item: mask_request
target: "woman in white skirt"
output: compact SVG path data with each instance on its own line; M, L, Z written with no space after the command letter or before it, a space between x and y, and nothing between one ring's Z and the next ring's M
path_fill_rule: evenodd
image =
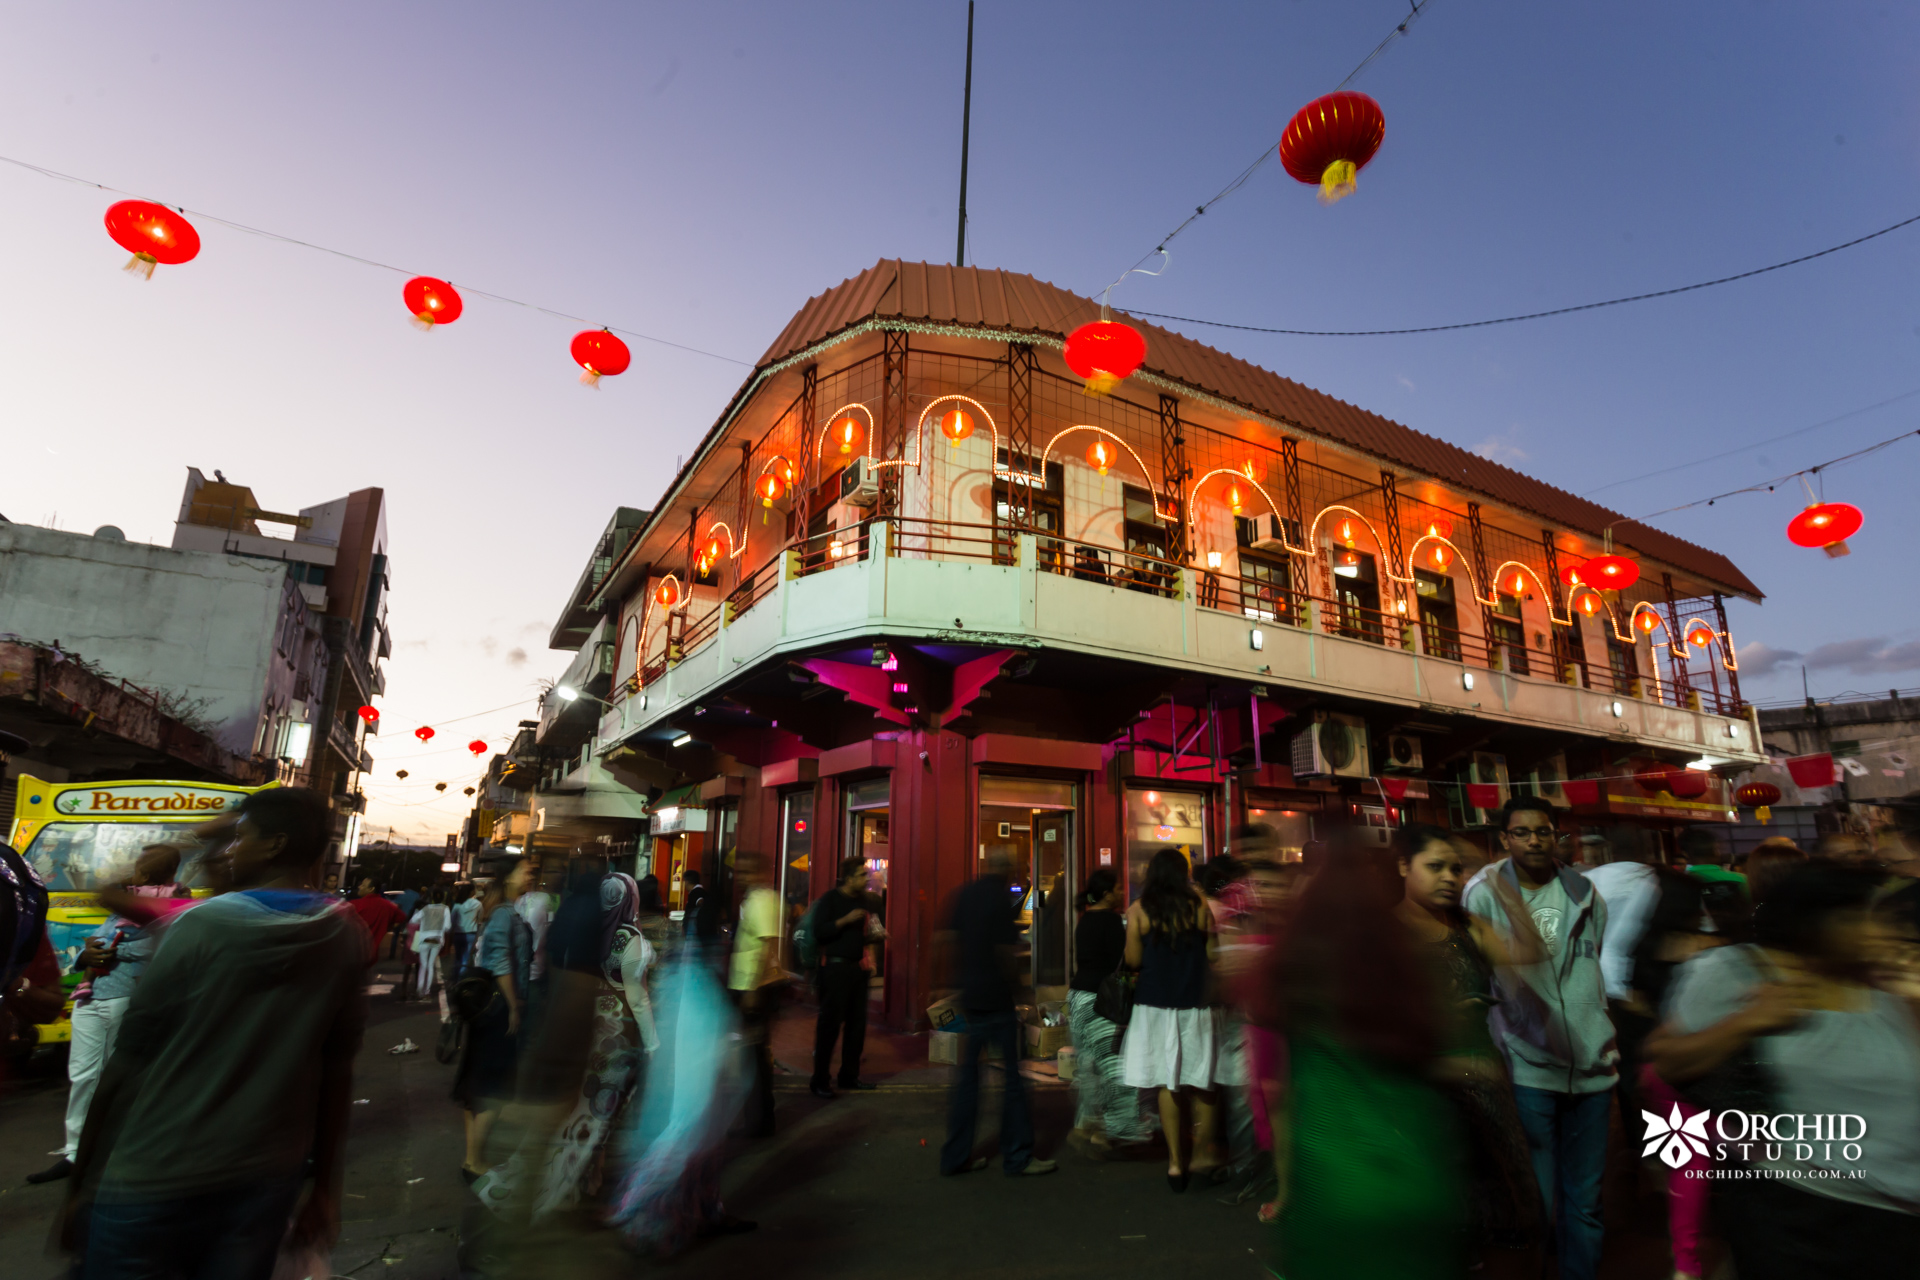
M1192 1174L1206 1177L1221 1166L1216 1148L1215 1065L1219 1015L1208 1004L1209 974L1216 941L1212 913L1190 881L1187 860L1176 849L1163 848L1150 859L1141 896L1127 911L1125 960L1139 972L1134 1007L1123 1047L1123 1081L1129 1087L1158 1089L1160 1116L1169 1151L1168 1183L1175 1193L1184 1192ZM1187 1128L1183 1114L1189 1103L1194 1116L1191 1150L1186 1149Z

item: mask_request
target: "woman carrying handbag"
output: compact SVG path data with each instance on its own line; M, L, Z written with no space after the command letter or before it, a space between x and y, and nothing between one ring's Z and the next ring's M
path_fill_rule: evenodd
M1072 1137L1098 1159L1110 1158L1119 1148L1149 1140L1153 1126L1140 1108L1138 1091L1124 1085L1119 1050L1123 1026L1131 1013L1133 977L1124 967L1126 929L1120 913L1125 900L1115 874L1099 869L1091 874L1079 901L1084 910L1075 932L1075 966L1068 993L1070 1032L1075 1052L1076 1119Z

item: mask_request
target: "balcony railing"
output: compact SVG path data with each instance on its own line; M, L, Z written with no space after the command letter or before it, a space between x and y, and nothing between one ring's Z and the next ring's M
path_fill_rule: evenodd
M703 647L775 591L783 579L807 578L869 557L878 544L893 558L1014 566L1019 560L1019 537L1033 536L1033 566L1040 571L1167 599L1182 599L1190 582L1196 607L1240 615L1248 619L1412 652L1478 669L1555 681L1675 708L1738 717L1745 708L1726 691L1684 687L1655 675L1624 673L1576 659L1562 664L1554 654L1415 619L1401 613L1295 591L1288 582L1187 566L1143 551L1004 526L894 516L884 521L865 521L794 540L758 566L745 572L728 596L688 615L653 643L635 678L620 687L628 695L661 678L670 667Z

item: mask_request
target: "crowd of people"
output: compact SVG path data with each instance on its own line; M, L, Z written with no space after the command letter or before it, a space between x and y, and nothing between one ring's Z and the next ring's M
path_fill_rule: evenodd
M1276 1276L1417 1277L1596 1274L1607 1234L1600 1189L1611 1163L1660 1180L1676 1277L1702 1277L1724 1256L1743 1280L1816 1274L1895 1275L1920 1249L1920 808L1878 848L1841 837L1810 854L1776 838L1735 866L1695 830L1667 866L1649 842L1566 839L1548 802L1521 795L1497 816L1497 858L1449 831L1411 825L1389 847L1334 840L1289 859L1265 827L1239 830L1232 853L1194 866L1181 849L1158 849L1135 886L1097 869L1079 893L1064 1013L1071 1029L1075 1146L1095 1160L1160 1159L1171 1192L1231 1183L1271 1232ZM521 859L494 865L479 890L426 887L387 894L365 879L348 899L314 889L328 821L324 799L299 789L266 789L197 835L196 893L179 884L183 844L154 844L100 900L111 914L80 953L64 1152L29 1181L67 1184L56 1238L83 1276L266 1275L292 1251L325 1252L338 1230L346 1117L374 963L404 960L394 999L439 999L442 1053L466 1127L462 1174L482 1215L476 1241L561 1212L586 1212L643 1252L674 1253L702 1236L752 1230L719 1196L728 1142L774 1132L772 1023L796 969L817 1005L811 1090L822 1099L877 1087L861 1076L869 990L886 936L862 859L841 862L833 887L790 923L761 856L742 849L719 884L684 883L676 920L656 879L578 864L550 893ZM979 874L946 904L933 963L962 1039L938 1170L956 1176L989 1167L976 1142L986 1055L1019 1061L1031 970L1017 874L1004 850L987 850ZM6 849L8 1004L35 1016L60 1007L60 977L20 940L33 907L31 873ZM1024 1073L1003 1070L997 1155L1008 1177L1049 1174Z
M1398 830L1393 847L1335 842L1312 849L1306 862L1280 860L1264 827L1242 830L1236 854L1194 868L1174 849L1156 852L1130 906L1110 873L1094 872L1082 893L1069 998L1078 1100L1074 1139L1101 1160L1164 1151L1171 1190L1256 1168L1260 1220L1273 1224L1273 1274L1290 1277L1537 1275L1548 1258L1564 1280L1595 1276L1606 1234L1600 1195L1610 1156L1665 1186L1675 1277L1692 1280L1729 1255L1740 1278L1900 1273L1920 1250L1920 808L1907 808L1879 850L1840 836L1810 855L1783 838L1764 841L1737 869L1699 829L1682 832L1679 863L1662 865L1651 843L1564 838L1550 803L1522 795L1499 814L1497 859L1456 834L1420 825ZM962 1082L943 1170L961 1170L973 1102Z

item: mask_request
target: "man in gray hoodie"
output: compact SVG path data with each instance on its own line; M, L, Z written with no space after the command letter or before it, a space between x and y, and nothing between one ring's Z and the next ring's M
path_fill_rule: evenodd
M1602 1247L1601 1191L1611 1100L1619 1062L1599 959L1608 916L1605 900L1585 877L1556 863L1555 809L1538 797L1515 797L1502 812L1501 844L1508 857L1486 870L1505 879L1527 911L1546 951L1544 960L1500 969L1489 1028L1505 1056L1543 1199L1553 1214L1560 1277L1564 1280L1593 1280ZM1490 883L1472 886L1463 904L1512 939L1517 928Z

